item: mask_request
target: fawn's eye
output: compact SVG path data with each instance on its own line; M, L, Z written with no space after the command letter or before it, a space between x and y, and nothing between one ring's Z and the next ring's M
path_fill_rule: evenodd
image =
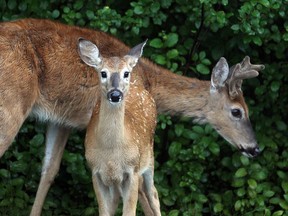
M107 78L107 73L104 71L101 72L101 77L103 78Z
M231 112L232 116L233 116L240 119L241 117L242 119L242 113L240 109L234 108L236 109L232 109Z
M125 71L127 72L124 72L124 78L128 78L129 76L129 72Z

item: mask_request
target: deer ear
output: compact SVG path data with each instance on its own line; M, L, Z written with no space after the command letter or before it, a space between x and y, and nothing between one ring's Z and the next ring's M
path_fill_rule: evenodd
M128 56L129 61L129 65L133 68L137 63L139 59L142 55L144 46L146 45L147 39L146 41L142 43L137 45L130 50L126 56L127 58Z
M213 69L211 79L210 93L212 91L215 91L220 88L224 86L229 74L229 67L227 62L225 58L223 57L221 57L219 61L218 61L216 65Z
M79 38L78 43L78 52L80 56L81 59L88 65L96 68L100 66L102 62L102 58L100 55L99 50L96 45L89 41L82 38Z

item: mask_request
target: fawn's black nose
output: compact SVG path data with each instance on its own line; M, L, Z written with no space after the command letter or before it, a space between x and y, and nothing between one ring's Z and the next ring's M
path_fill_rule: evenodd
M117 89L112 89L114 90L109 91L107 95L108 100L112 103L117 103L121 102L123 97L123 93Z

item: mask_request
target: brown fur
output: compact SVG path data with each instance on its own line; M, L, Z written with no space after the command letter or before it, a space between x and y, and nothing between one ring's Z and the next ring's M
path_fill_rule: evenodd
M105 58L101 57L97 47L89 41L81 39L79 42L79 54L83 61L89 65L95 68L98 73L100 82L99 89L100 95L87 128L85 143L85 154L88 164L92 171L93 184L99 207L99 216L114 215L118 204L119 197L121 196L123 200L123 215L136 215L136 209L138 197L138 188L143 189L143 196L147 198L147 203L140 200L145 213L152 211L149 216L155 215L160 215L160 207L157 190L155 189L153 177L154 167L153 144L153 140L156 123L156 109L153 98L146 90L140 89L132 84L130 89L139 97L128 95L130 84L130 78L133 73L133 68L142 54L144 43L132 48L130 52L134 55L126 55L123 57L117 57ZM112 96L111 92L117 93L118 96Z
M127 54L129 48L120 41L104 33L82 28L69 26L47 20L24 19L17 21L0 23L0 46L1 50L0 59L0 82L2 90L0 94L0 157L7 150L22 124L29 114L33 115L53 125L54 130L47 130L46 151L41 180L31 215L40 215L45 197L50 185L46 182L52 182L58 170L62 155L61 153L56 157L58 146L61 150L65 147L66 139L52 139L53 135L57 137L62 133L64 137L68 136L70 127L86 128L97 100L96 94L98 83L98 77L94 70L83 63L77 54L77 42L80 36L96 44L104 57ZM134 69L133 77L131 81L135 87L131 89L128 96L136 100L141 97L134 91L141 92L148 91L149 96L155 100L145 101L145 106L156 106L159 113L168 113L196 117L201 122L210 122L216 130L240 149L255 147L255 141L248 117L248 112L245 107L245 124L234 124L227 111L233 104L227 93L223 94L216 94L210 98L209 90L210 82L192 79L177 75L144 59L143 58ZM240 98L241 103L237 104L242 109L246 106L241 93ZM132 116L136 110L129 110ZM223 87L223 92L227 92L227 88ZM253 145L249 143L253 140ZM58 159L53 160L54 156ZM243 139L248 141L242 142Z

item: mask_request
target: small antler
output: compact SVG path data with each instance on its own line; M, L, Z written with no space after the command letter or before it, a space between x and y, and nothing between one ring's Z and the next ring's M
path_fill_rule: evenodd
M244 79L254 78L255 77L259 75L258 71L262 70L266 67L263 65L254 65L250 63L250 57L246 56L241 63L239 63L231 67L229 71L229 75L226 81L227 86L228 84L230 98L231 97L233 99L242 91L241 88L243 80Z

